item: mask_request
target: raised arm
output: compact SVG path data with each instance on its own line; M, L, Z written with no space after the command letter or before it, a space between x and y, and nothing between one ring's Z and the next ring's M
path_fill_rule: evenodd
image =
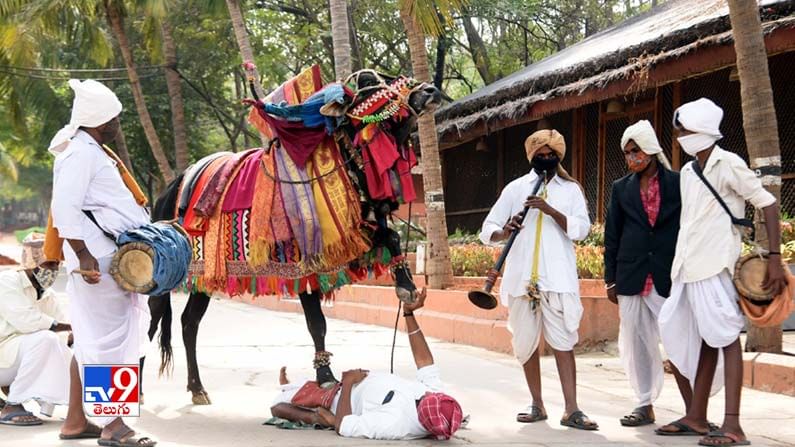
M416 302L412 304L404 304L404 315L406 323L406 329L408 334L410 346L415 362L417 370L434 364L434 360L425 338L413 313L415 311L423 307L427 295L427 291L424 287L419 294Z

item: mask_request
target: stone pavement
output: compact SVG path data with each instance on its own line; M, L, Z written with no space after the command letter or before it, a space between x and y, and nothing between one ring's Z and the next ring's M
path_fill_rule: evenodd
M339 438L333 432L313 431L288 431L260 425L269 415L268 409L277 389L278 368L286 364L292 380L310 376L313 351L302 315L272 312L235 301L213 299L199 334L199 359L203 381L213 401L212 406L193 406L185 389L186 367L178 329L175 322L175 370L171 378L157 378L155 350L152 346L144 380L146 400L141 418L133 421L135 427L160 440L159 446L287 446L442 445L435 441L383 442ZM453 395L457 397L471 420L468 429L459 431L452 445L536 445L553 446L584 445L695 445L697 438L664 438L653 435L653 427L633 429L620 427L618 419L634 407L632 394L618 359L601 353L578 357L579 400L584 411L602 425L599 432L583 432L560 427L557 422L562 412L562 400L553 358L542 359L545 398L550 421L525 426L514 421L516 411L527 404L529 397L519 366L512 357L475 348L431 340L431 348ZM338 376L345 369L359 367L388 370L392 332L384 328L331 320L329 324L328 349L334 353L333 365ZM745 389L743 396L744 425L754 445L795 445L795 398ZM30 446L96 445L96 441L60 442L57 435L64 409L58 408L53 419L38 427L0 427L0 447ZM673 380L668 375L665 388L657 404L657 420L664 423L677 417L682 408ZM414 373L405 333L399 333L394 367L398 373L409 376ZM720 421L723 410L722 394L714 399L710 411L711 420ZM186 300L183 295L173 298L177 316Z

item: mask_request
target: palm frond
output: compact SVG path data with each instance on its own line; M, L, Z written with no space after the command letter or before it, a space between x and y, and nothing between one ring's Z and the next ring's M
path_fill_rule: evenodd
M440 16L448 23L452 22L455 13L462 11L466 6L469 0L399 0L399 6L402 11L406 11L413 16L426 35L437 37L443 33L444 29Z
M18 178L18 172L15 160L11 156L6 150L4 146L0 142L0 177L5 177L10 178L13 182L17 182Z

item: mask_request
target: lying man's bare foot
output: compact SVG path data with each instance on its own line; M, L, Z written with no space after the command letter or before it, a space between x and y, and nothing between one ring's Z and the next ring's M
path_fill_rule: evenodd
M279 377L279 384L281 385L285 385L290 383L286 373L286 366L282 366L280 370Z

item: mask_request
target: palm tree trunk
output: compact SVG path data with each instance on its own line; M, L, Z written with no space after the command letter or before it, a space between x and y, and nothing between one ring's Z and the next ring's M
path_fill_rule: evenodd
M344 80L352 71L352 66L350 36L347 5L347 0L329 0L334 59L335 73L337 80Z
M427 234L429 245L427 273L430 287L439 289L451 286L453 282L453 276L447 237L448 235L446 220L440 157L438 145L435 118L433 114L426 114L419 118L419 138L421 149L423 177L428 228ZM412 15L405 8L401 8L400 15L407 33L414 77L423 82L430 82L430 76L428 60L426 51L424 34Z
M776 116L769 73L767 55L763 37L757 0L729 0L730 17L737 60L737 67L740 80L743 120L747 148L752 168L769 167L778 168L778 176L765 176L765 188L780 200L781 182L780 171L781 159ZM746 350L750 352L782 352L782 327L760 328L750 326L747 335ZM758 210L755 217L757 239L764 248L768 240L762 215Z
M118 41L126 68L138 114L146 137L163 179L168 183L174 179L174 173L164 152L160 141L158 137L146 104L128 40L124 29L123 20L117 9L109 4L109 0L104 0L104 7L113 33Z
M254 64L254 58L240 4L238 0L226 0L236 38L238 43L247 76L253 83L256 94L262 100L265 96L260 81L260 76L257 68Z
M163 48L166 65L165 75L167 88L171 104L172 122L174 137L176 170L180 172L187 168L189 159L189 153L185 128L184 105L182 94L180 78L176 70L177 64L177 59L176 48L170 26L166 17L161 22L161 26L163 41Z

